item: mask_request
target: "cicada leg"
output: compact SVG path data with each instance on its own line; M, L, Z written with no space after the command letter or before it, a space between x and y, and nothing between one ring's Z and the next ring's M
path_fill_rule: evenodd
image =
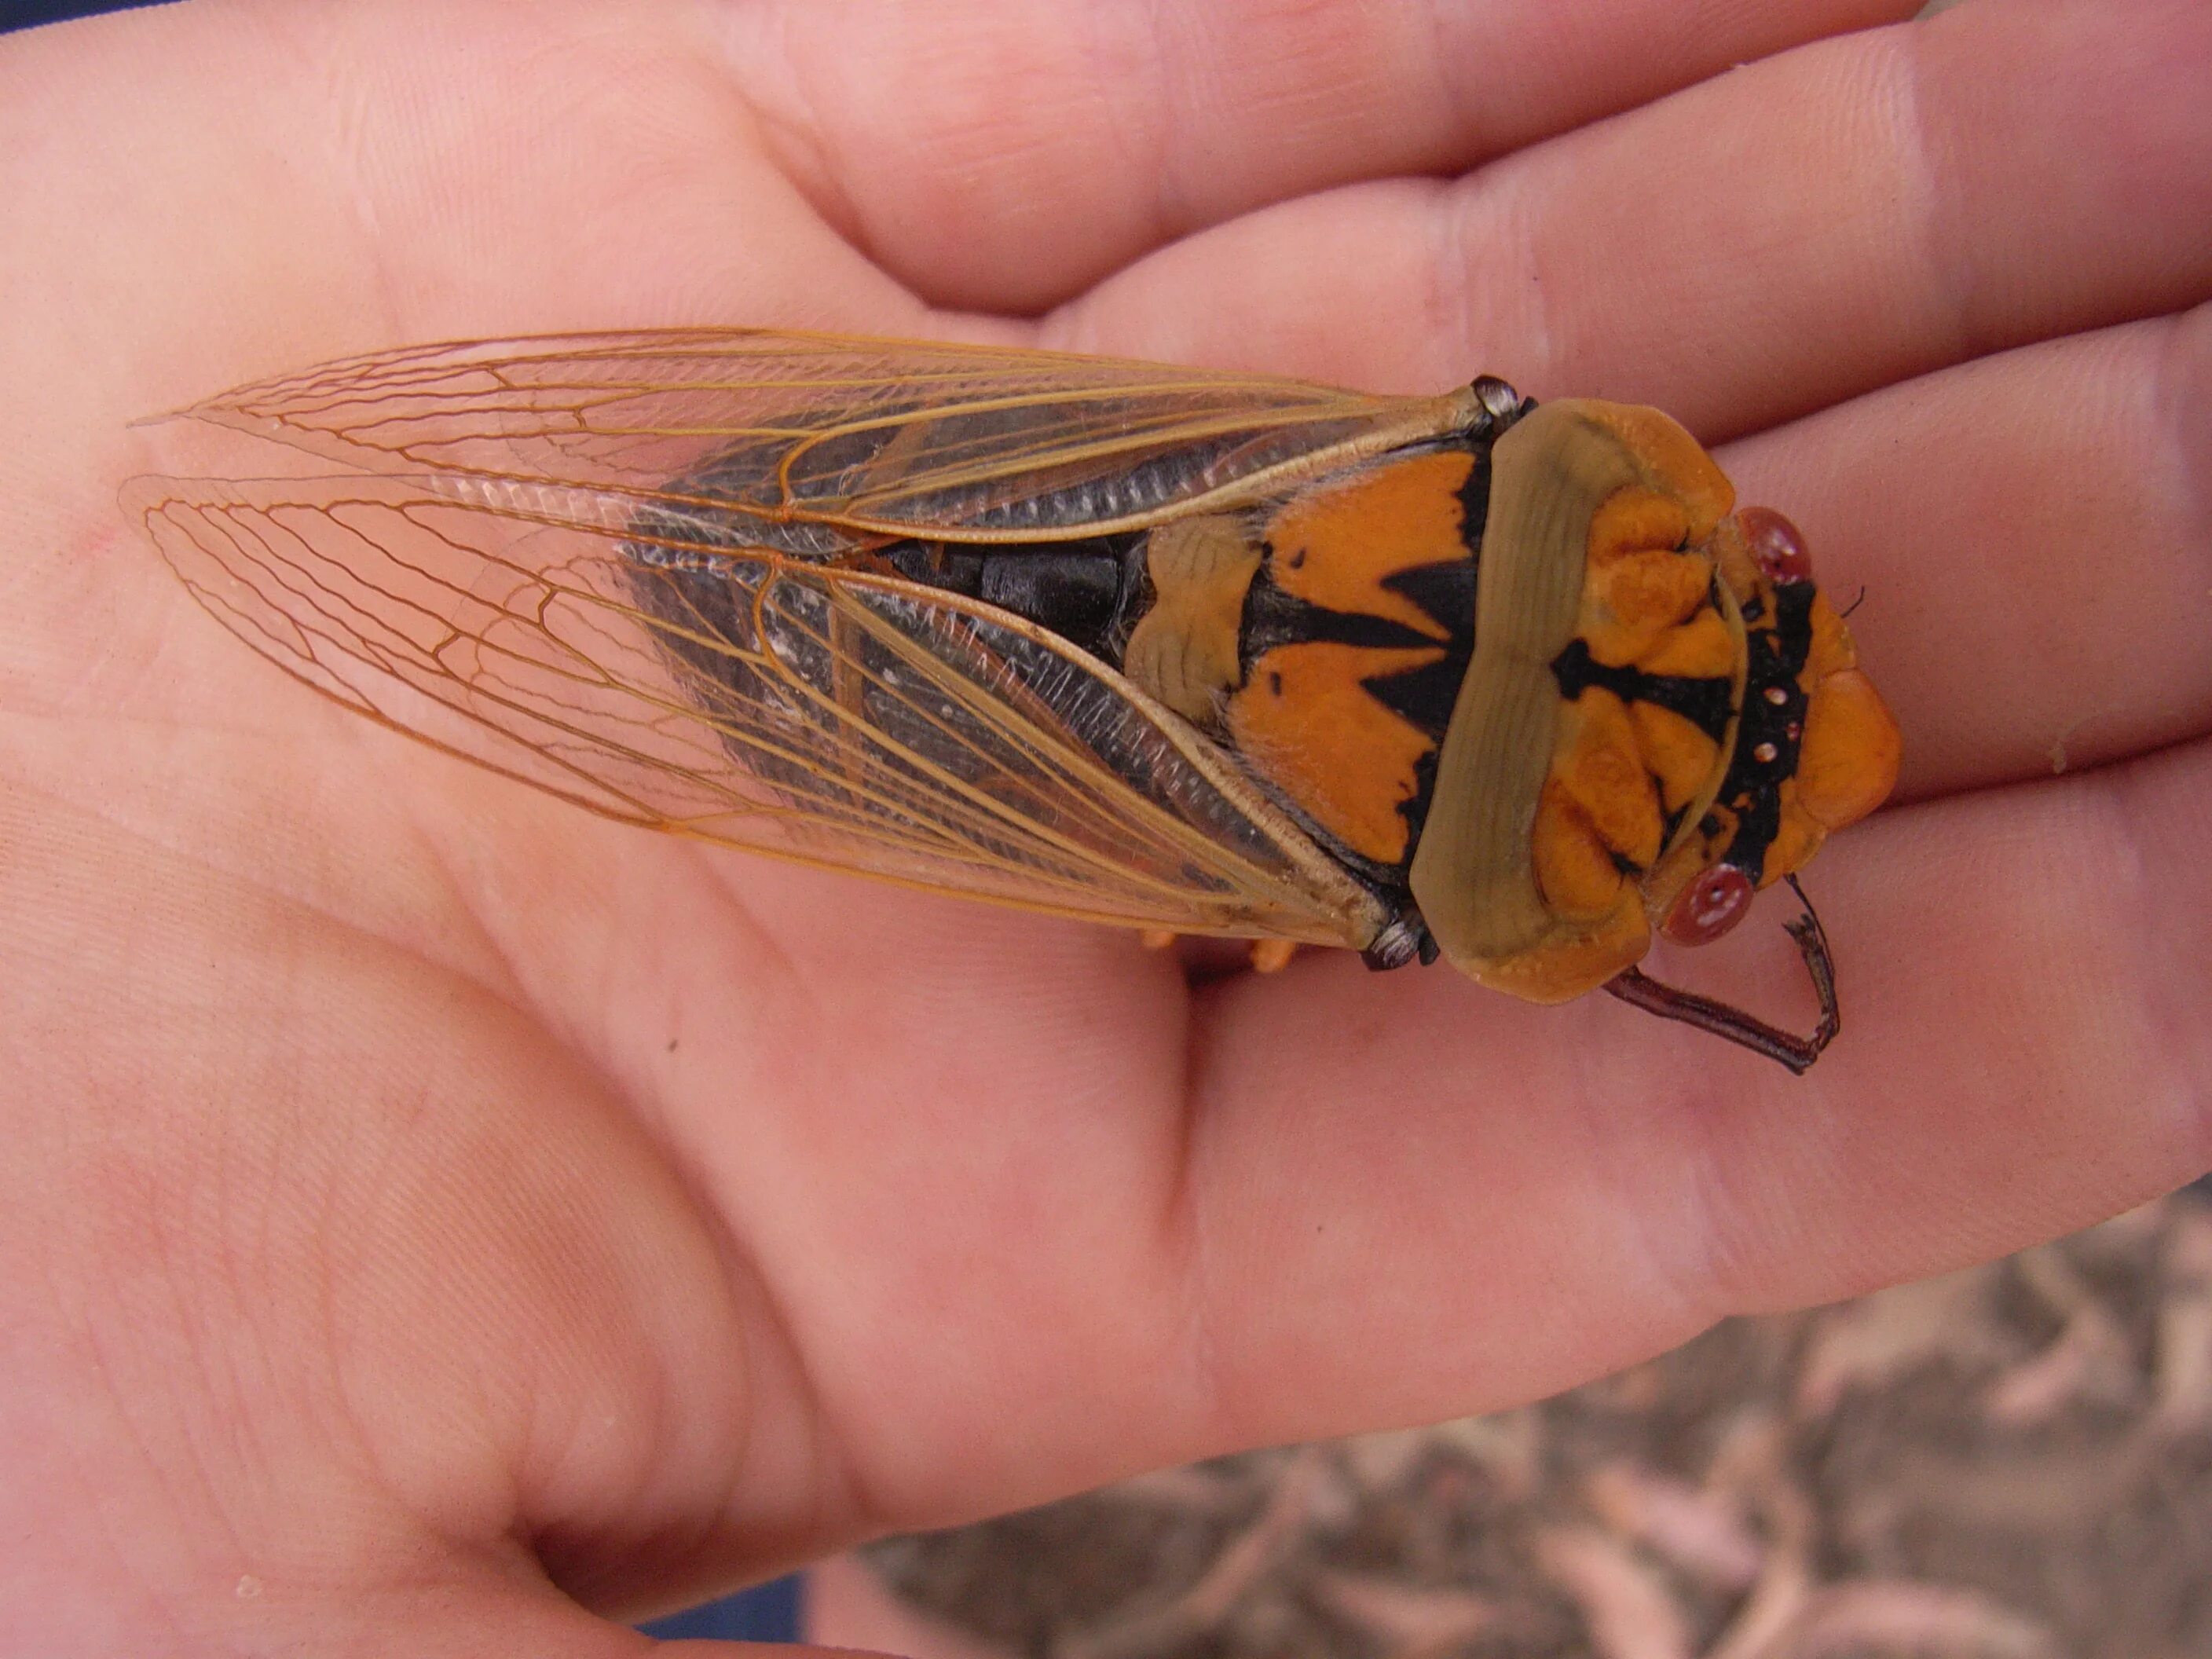
M1812 1033L1802 1037L1782 1030L1729 1004L1662 983L1632 967L1605 983L1604 988L1623 1000L1662 1018L1679 1021L1753 1050L1802 1075L1836 1036L1841 1026L1832 958L1823 927L1795 875L1786 878L1805 913L1785 925L1804 962L1820 1004L1821 1015Z

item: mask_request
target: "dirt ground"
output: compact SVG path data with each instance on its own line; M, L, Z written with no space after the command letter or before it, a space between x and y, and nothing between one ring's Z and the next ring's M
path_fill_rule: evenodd
M1238 1456L1143 1479L980 1527L881 1543L864 1560L952 1650L1059 1659L2204 1659L2212 1654L2212 1194L2200 1186L2103 1226L1987 1267L1804 1314L1733 1322L1662 1358L1547 1402L1429 1429Z

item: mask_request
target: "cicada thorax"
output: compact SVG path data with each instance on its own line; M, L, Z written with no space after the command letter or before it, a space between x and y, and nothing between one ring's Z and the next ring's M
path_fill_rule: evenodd
M1564 1000L1609 981L1644 957L1656 927L1692 944L1716 937L1739 918L1753 891L1797 869L1829 830L1870 811L1894 781L1898 745L1894 723L1855 665L1848 631L1813 585L1802 544L1784 520L1758 508L1735 514L1729 483L1686 431L1656 410L1571 399L1539 409L1499 440L1492 454L1492 486L1478 585L1475 652L1455 708L1409 885L1443 953L1477 980L1536 1000Z

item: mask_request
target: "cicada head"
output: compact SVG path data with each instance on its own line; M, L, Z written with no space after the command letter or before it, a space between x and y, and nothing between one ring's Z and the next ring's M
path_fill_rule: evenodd
M1865 817L1885 799L1895 782L1900 750L1899 729L1879 694L1856 664L1856 649L1843 620L1815 584L1804 539L1793 524L1771 509L1749 507L1719 522L1710 554L1744 624L1745 679L1727 769L1711 802L1645 883L1647 909L1665 936L1680 944L1705 944L1728 932L1744 915L1755 892L1801 869L1829 833Z
M1716 939L1741 920L1756 891L1800 868L1829 832L1872 811L1894 784L1900 744L1895 722L1857 664L1848 629L1814 583L1803 538L1782 515L1757 507L1736 512L1729 481L1686 430L1656 410L1571 399L1540 406L1497 441L1479 574L1476 647L1439 758L1435 791L1412 869L1413 894L1443 955L1482 982L1539 1001L1564 1000L1599 986L1642 959L1656 931L1684 944Z

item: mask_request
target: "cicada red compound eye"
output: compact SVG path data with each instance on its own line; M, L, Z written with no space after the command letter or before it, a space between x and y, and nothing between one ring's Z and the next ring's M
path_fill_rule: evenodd
M1701 872L1676 898L1662 927L1665 936L1677 943L1693 945L1711 943L1732 929L1747 912L1756 891L1749 878L1738 868L1723 863Z
M1736 517L1751 553L1766 575L1778 585L1812 580L1811 559L1802 535L1788 518L1770 508L1753 507L1742 509Z

